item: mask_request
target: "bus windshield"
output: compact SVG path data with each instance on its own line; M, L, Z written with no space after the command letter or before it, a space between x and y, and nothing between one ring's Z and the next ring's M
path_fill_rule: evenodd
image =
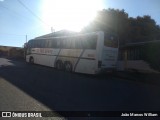
M108 47L112 47L117 48L118 46L118 37L114 35L110 34L105 34L104 39L104 46Z

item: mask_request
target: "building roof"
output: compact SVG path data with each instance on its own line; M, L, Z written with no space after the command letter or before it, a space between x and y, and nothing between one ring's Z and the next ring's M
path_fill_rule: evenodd
M51 33L37 37L36 38L36 39L39 38L37 39L42 38L55 37L61 36L65 36L77 34L77 32L70 31L66 30L63 30L59 31Z

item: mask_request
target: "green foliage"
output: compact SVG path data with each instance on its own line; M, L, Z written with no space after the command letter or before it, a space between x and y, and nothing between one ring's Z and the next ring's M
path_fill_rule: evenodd
M129 31L127 30L128 28L128 14L123 10L107 9L109 10L104 9L104 10L98 12L96 18L91 23L91 24L84 28L82 31L83 32L99 31L99 30L107 32L112 32L117 33L120 37L121 41L124 42L123 39L126 39L127 37L126 31Z
M156 40L160 40L160 26L156 24L155 20L150 17L149 15L145 15L141 17L139 16L135 17L137 18L128 17L128 12L127 14L124 10L112 9L105 9L103 10L98 12L96 18L86 27L82 30L82 32L86 32L97 31L101 30L107 32L114 32L118 34L120 43L120 47L123 46L128 43L134 43L151 41ZM153 68L160 70L160 43L155 42L157 43L152 43L146 44L141 46L142 52L141 50L142 57L141 59L148 61Z
M149 43L142 46L141 45L142 52L141 50L142 58L140 58L148 62L152 68L153 68L160 71L160 43L156 42L154 43Z
M156 40L160 39L160 26L156 24L155 20L153 20L150 16L146 15L145 15L142 17L138 16L137 18L128 17L128 15L124 10L112 9L103 9L103 10L98 12L96 18L87 26L82 30L82 32L86 32L97 31L101 30L107 32L114 32L118 34L120 42L120 45L123 45L127 43L139 42L143 42L147 41Z
M128 39L130 39L130 42L139 42L150 41L160 39L159 37L158 39L158 35L160 32L159 26L156 25L156 22L152 19L150 18L152 17L146 15L142 17L137 16L139 17L135 18L129 18L129 26L130 28L129 35Z

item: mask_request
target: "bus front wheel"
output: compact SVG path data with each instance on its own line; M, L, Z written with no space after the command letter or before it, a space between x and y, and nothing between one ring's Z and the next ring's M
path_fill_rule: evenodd
M31 57L30 56L29 63L34 64L34 59L35 58Z
M63 62L60 60L59 59L56 63L56 69L61 70L63 69Z
M68 61L67 60L64 64L65 70L66 71L68 72L72 72L72 64Z

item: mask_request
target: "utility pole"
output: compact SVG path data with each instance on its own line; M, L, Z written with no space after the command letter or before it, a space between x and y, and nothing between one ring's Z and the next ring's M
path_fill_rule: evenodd
M26 43L24 45L24 59L26 59L26 53L27 47L26 49L27 45L27 35L25 35L26 41Z
M26 44L27 42L27 34L26 36Z
M51 33L54 33L55 31L52 26L51 28Z

